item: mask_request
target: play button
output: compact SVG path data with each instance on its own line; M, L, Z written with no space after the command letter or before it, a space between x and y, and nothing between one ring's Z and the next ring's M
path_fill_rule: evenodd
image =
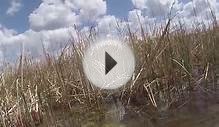
M105 53L105 74L108 74L109 71L114 68L114 67L117 63L106 51Z
M132 50L124 43L118 41L112 40L107 40L105 41L101 41L96 43L92 45L85 51L83 61L83 67L86 77L89 79L92 84L102 89L116 89L127 83L130 79L131 78L135 68L135 59Z

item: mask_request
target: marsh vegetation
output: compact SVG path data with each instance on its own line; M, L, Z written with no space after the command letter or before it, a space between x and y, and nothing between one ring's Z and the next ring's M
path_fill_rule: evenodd
M215 20L211 25L199 24L188 30L179 22L178 27L174 28L170 27L171 22L168 22L165 26L155 29L153 35L147 35L142 28L140 37L127 26L126 38L124 42L131 46L136 58L136 69L131 80L125 85L116 91L101 90L93 86L86 78L82 66L83 52L88 46L95 42L95 31L91 33L89 37L82 33L78 32L79 40L72 38L58 56L51 54L44 50L44 56L38 62L31 59L31 57L21 53L16 66L11 66L5 63L0 78L0 126L5 127L13 126L16 127L42 127L46 126L69 127L108 127L159 126L168 125L169 127L182 126L182 127L189 126L219 126L218 122L219 114L219 29ZM208 121L207 123L202 121Z

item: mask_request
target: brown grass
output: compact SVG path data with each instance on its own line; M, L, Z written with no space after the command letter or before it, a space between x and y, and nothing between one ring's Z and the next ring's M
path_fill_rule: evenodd
M44 51L45 58L40 62L35 62L22 54L17 67L9 67L5 68L0 77L0 126L6 127L11 126L20 127L39 126L43 124L45 126L59 126L59 122L68 119L71 121L70 125L80 126L80 121L83 121L88 113L94 114L97 113L95 120L101 121L104 116L103 109L104 99L109 95L109 91L97 89L88 81L83 72L82 63L84 49L89 46L93 39L86 39L90 37L82 37L82 33L79 33L81 40L77 42L73 41L63 49L61 54L57 57ZM122 102L126 106L130 105L139 107L143 105L150 107L149 105L157 110L166 110L170 108L176 103L182 104L190 95L189 93L195 89L198 85L202 87L206 90L217 91L217 87L219 60L219 30L217 26L210 27L204 26L195 28L193 32L187 32L186 28L180 27L169 33L169 23L165 28L156 33L156 37L148 36L143 32L142 39L137 39L138 37L128 28L128 34L129 38L127 42L134 50L136 57L136 69L131 81L124 86L116 93L111 93L116 95ZM62 126L68 126L67 124Z

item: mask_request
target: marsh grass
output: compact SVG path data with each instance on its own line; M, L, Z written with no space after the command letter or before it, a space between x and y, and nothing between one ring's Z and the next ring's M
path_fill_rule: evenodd
M72 39L68 45L62 50L59 56L55 56L49 53L44 49L44 56L40 62L36 62L29 57L22 54L18 61L16 66L11 67L6 65L0 77L0 126L6 127L13 126L17 127L42 126L81 126L81 123L87 123L87 126L96 126L91 124L98 123L103 120L105 116L104 101L108 96L115 95L122 103L125 107L132 106L139 107L143 106L159 112L178 107L191 97L190 92L195 91L196 87L201 87L205 92L212 93L216 93L218 89L218 84L219 50L219 30L217 25L213 25L208 27L203 24L202 27L197 26L194 30L189 32L182 25L171 33L169 23L167 23L163 30L157 30L156 37L146 35L142 28L141 40L129 27L127 34L129 38L126 43L131 46L136 57L136 69L131 80L124 86L115 92L110 92L106 90L101 90L93 86L86 78L82 66L83 52L94 40L96 33L91 33L91 37L85 37L78 33L80 40L76 41Z

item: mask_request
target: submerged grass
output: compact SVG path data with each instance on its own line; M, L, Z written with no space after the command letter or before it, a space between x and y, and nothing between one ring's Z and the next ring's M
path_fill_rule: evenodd
M42 126L82 126L80 123L85 123L83 126L102 126L101 121L106 117L104 106L106 100L109 96L113 96L122 103L125 107L131 106L140 107L144 106L148 109L151 109L159 112L165 111L169 109L178 107L191 97L191 92L196 90L197 86L203 88L205 92L216 93L218 89L219 45L219 30L217 25L197 27L192 31L189 32L182 26L170 33L170 27L168 23L162 32L157 32L155 36L148 36L142 31L142 35L141 39L128 28L128 39L125 41L132 47L136 57L136 69L131 81L121 88L116 92L101 90L93 86L86 78L82 66L83 52L93 41L87 37L83 37L79 35L81 39L77 42L73 40L62 51L58 57L48 53L44 49L44 59L39 62L34 61L26 56L21 55L17 67L10 67L6 65L4 70L1 74L0 79L0 126L6 127L13 126L17 127ZM96 125L97 122L101 125Z

